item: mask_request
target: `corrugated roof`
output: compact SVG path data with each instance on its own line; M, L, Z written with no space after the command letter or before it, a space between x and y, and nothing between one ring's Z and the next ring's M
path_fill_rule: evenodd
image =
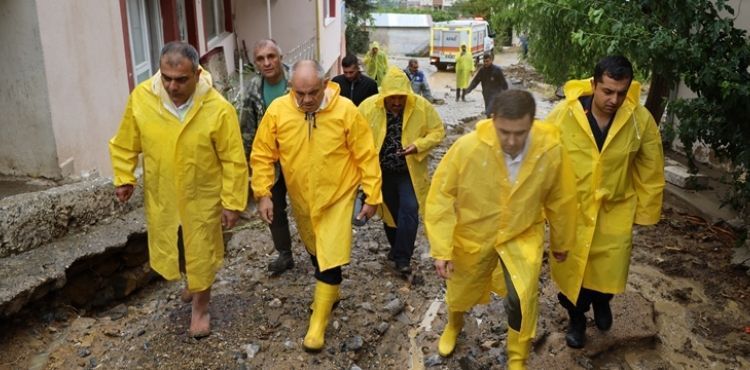
M372 13L373 20L369 25L372 27L390 27L413 28L429 28L432 24L432 17L428 14L409 14L387 13Z

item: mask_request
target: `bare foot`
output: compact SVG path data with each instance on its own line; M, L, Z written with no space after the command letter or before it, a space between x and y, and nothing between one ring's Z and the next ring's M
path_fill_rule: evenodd
M192 302L193 298L193 293L192 293L186 288L184 289L183 289L180 296L180 300L184 303L188 303Z
M190 337L197 338L202 338L210 335L210 315L209 311L210 289L193 294L191 319L190 328L188 333Z

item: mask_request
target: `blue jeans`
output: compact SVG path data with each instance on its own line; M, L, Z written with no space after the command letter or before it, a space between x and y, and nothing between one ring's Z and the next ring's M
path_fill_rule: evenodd
M409 265L413 254L418 227L419 219L417 198L408 172L400 173L385 172L385 170L382 175L382 193L384 202L393 217L397 228L393 228L384 223L385 232L392 250L389 255L395 262L397 266Z

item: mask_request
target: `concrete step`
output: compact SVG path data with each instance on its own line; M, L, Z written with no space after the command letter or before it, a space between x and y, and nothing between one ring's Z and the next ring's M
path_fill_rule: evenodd
M0 268L0 317L7 316L17 312L25 305L65 286L69 279L75 278L93 290L94 297L102 295L101 288L107 288L123 291L109 293L115 296L132 291L138 284L145 284L150 277L147 264L147 253L145 241L146 229L143 209L139 208L111 218L109 223L91 226L84 230L47 243L25 252L1 259ZM104 260L112 259L102 257L115 253L122 253L105 265ZM94 274L95 278L88 275L81 275L84 270ZM91 295L85 296L78 301L93 299ZM131 278L132 270L142 271ZM73 288L70 293L83 289ZM117 281L122 281L122 286L118 286ZM105 275L111 276L104 280Z

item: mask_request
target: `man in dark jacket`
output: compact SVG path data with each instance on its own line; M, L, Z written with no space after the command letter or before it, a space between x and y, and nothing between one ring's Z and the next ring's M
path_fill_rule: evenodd
M332 81L340 85L340 95L350 99L357 107L364 100L370 96L378 94L378 87L376 82L372 79L361 74L357 57L349 53L342 61L343 73L333 78Z
M489 118L492 111L491 103L495 94L508 89L508 85L506 80L500 67L493 64L494 56L491 52L485 52L483 56L483 66L477 73L472 80L468 88L466 89L465 94L469 93L481 82L485 108L485 113Z

